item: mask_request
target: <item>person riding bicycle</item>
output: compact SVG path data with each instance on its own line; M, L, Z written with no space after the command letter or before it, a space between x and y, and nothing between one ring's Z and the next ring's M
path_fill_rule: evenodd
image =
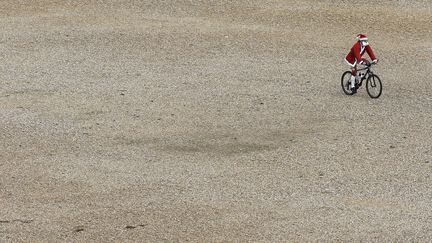
M351 82L351 90L355 91L355 78L357 74L357 64L364 65L370 64L369 63L369 61L361 57L366 52L367 52L373 63L377 63L378 61L368 42L368 39L366 35L362 34L358 34L356 37L357 42L355 43L346 57L345 60L351 68L351 74L352 74L350 82Z

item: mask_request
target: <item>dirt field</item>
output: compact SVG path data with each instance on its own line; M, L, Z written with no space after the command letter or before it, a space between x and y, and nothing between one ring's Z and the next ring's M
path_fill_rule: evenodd
M431 93L432 47L432 2L428 0L404 1L369 1L367 6L340 0L197 1L191 0L39 1L1 0L0 8L0 242L98 242L153 241L234 242L255 241L278 242L332 241L427 242L432 241L432 97ZM370 99L364 87L354 96L345 96L340 87L340 75L349 68L343 60L358 33L366 33L380 62L375 71L383 81L383 95L378 99Z

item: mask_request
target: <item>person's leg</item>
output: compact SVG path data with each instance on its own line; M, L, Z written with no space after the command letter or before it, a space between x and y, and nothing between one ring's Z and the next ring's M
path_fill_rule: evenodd
M357 61L354 62L354 64L350 63L347 59L345 59L346 63L351 67L351 73L352 75L350 81L350 87L352 90L355 89L355 78L357 73L356 64L357 66Z
M352 76L356 76L357 72L356 66L352 67L351 70Z
M356 65L352 67L351 70L351 75L352 73L351 80L351 89L354 89L355 87L355 79L357 72Z

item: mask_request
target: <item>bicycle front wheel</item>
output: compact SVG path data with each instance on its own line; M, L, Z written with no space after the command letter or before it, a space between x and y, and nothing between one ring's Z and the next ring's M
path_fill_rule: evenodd
M380 79L377 75L371 75L367 78L366 87L367 92L371 98L379 98L382 93L382 83Z

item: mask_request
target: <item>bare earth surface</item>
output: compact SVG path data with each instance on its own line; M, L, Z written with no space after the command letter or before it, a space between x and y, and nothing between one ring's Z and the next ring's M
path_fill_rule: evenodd
M411 241L430 242L432 238L432 97L431 93L432 47L432 2L428 0L406 1L369 1L367 6L339 0L200 1L196 0L32 1L1 0L0 8L0 242L115 241L295 241ZM354 96L343 95L340 85L341 74L349 68L343 60L358 33L366 33L380 61L375 71L383 81L384 91L379 99L370 99L364 87Z

